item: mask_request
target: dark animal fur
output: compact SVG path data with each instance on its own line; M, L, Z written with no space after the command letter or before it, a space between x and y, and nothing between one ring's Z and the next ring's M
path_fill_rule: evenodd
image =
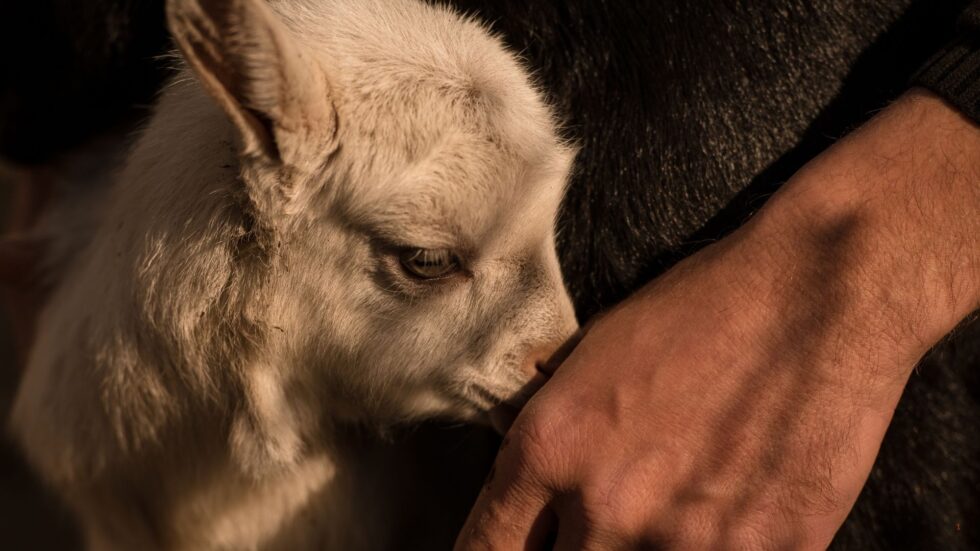
M677 0L528 2L487 0L458 0L450 3L489 21L525 57L565 118L568 135L584 145L561 219L560 253L568 282L583 320L613 303L692 252L738 226L783 181L829 144L901 93L915 69L952 36L955 18L966 1L894 0L681 1ZM912 378L861 498L833 544L838 549L980 549L980 322L966 323L927 357ZM100 105L100 125L123 106L146 101L146 87L133 85L102 104L93 98L104 91L104 83L84 78L86 63L122 82L132 77L142 85L159 82L146 54L165 50L159 33L146 40L126 31L121 36L99 35L104 55L80 55L78 60L37 81L4 82L0 99L2 154L35 161L72 140L11 142L35 120L45 121L41 100L57 106L80 96L83 105ZM159 29L159 1L140 8L128 1L115 8L92 11L88 22L105 27L112 12L123 19L122 29ZM59 0L35 16L59 21L74 2ZM76 116L68 136L83 136L97 126L89 116ZM82 34L59 38L84 43L93 37ZM68 82L64 91L48 89L51 82ZM116 4L104 0L85 4L105 8ZM25 112L11 117L12 104ZM24 50L5 48L4 55Z
M566 277L580 313L586 317L615 302L685 256L737 226L804 163L902 92L914 71L952 35L956 16L966 2L825 0L821 1L676 1L598 2L587 0L533 3L462 0L454 3L491 21L527 59L564 114L569 134L584 145L565 204L559 246ZM968 323L926 358L910 382L865 490L833 546L839 549L980 549L980 334L980 323Z

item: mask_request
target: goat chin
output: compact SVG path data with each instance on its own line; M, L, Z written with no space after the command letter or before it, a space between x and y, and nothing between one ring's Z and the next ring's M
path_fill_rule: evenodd
M577 326L554 251L554 220L575 151L557 137L554 118L516 59L482 25L446 9L408 0L277 1L172 0L168 4L168 22L179 49L177 75L160 96L152 115L115 169L89 175L105 184L66 194L37 230L53 242L47 264L52 288L12 411L11 426L33 467L59 492L78 517L90 549L374 549L394 546L394 526L416 520L400 508L406 485L420 488L407 465L419 450L372 440L354 427L391 427L428 418L483 419L500 403L520 404L541 377L537 367ZM416 498L413 506L440 518L445 505ZM445 547L454 527L449 520L433 532L445 539L429 546Z

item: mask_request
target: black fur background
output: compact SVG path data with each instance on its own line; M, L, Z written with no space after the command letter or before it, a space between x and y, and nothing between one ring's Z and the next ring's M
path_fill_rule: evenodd
M450 3L489 22L527 61L561 113L568 135L583 146L561 219L560 250L566 277L583 321L745 220L782 181L829 144L901 93L915 69L952 36L954 20L966 1L854 0L779 1L579 0L549 2L458 0ZM132 105L146 104L162 76L152 56L165 50L160 1L11 0L1 21L0 154L22 162L39 162L132 115ZM925 359L909 384L868 484L833 546L840 549L978 549L980 538L980 323L967 323Z
M610 305L690 253L738 225L804 163L900 94L917 68L952 37L956 16L967 2L905 1L719 1L647 0L627 2L584 0L534 3L462 0L451 3L489 20L530 63L543 86L560 108L568 131L584 147L564 206L559 247L566 276L580 315L586 317ZM839 549L980 549L980 323L971 323L926 358L910 382L866 488L833 546Z

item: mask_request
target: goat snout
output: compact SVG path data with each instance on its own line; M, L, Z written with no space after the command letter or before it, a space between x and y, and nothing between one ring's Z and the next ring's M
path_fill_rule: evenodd
M547 378L553 375L558 368L567 358L581 340L584 334L584 330L580 328L563 341L558 341L547 347L536 349L529 356L529 358L536 358L534 364L536 371L542 374ZM543 351L544 355L540 355Z
M513 423L519 413L521 408L533 394L537 392L555 372L559 366L568 356L580 340L582 332L578 331L565 341L558 341L532 348L527 354L524 360L520 365L521 374L525 376L527 381L514 398L493 408L489 413L490 422L494 429L502 435L506 432Z

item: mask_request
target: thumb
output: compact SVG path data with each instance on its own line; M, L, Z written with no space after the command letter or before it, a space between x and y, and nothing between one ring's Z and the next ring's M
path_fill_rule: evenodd
M548 506L551 494L521 459L521 453L508 445L506 437L502 448L482 490L456 542L455 551L529 551L543 548L558 521Z

